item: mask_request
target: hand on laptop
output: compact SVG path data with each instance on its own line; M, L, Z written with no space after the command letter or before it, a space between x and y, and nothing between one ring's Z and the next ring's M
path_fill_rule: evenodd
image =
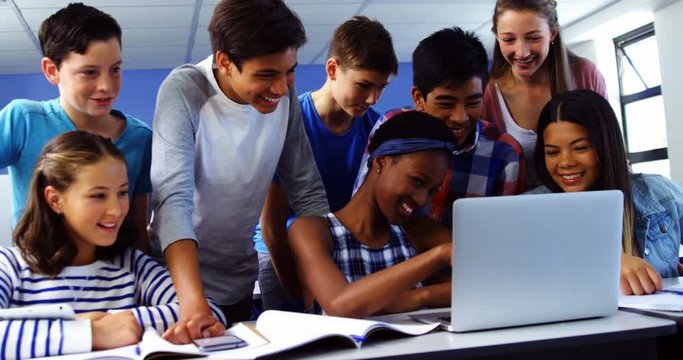
M622 254L621 261L620 286L623 295L639 295L650 294L662 289L662 279L656 270L642 258L626 254Z

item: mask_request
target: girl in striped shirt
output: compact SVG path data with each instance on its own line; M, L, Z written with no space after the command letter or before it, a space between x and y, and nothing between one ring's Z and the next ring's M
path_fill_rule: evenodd
M166 269L141 252L131 248L129 222L125 220L129 209L128 180L124 156L109 139L83 131L63 133L48 143L41 154L32 177L27 207L13 234L16 248L0 247L0 308L11 308L52 303L66 303L73 307L77 315L75 320L0 320L0 359L48 356L112 348L137 343L145 327L153 327L172 342L187 342L190 335L183 325L179 331L173 325L178 321L179 307L172 281ZM211 303L213 314L225 324L223 314Z

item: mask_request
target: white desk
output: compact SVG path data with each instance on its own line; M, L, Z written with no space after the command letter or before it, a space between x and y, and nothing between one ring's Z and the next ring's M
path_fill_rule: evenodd
M683 312L661 311L653 310L629 309L624 309L622 310L636 313L645 314L651 316L667 319L674 320L677 324L679 328L679 332L683 333ZM683 277L679 277L677 278L669 278L663 279L663 286L668 287L683 284ZM683 358L683 354L681 354L681 358Z
M659 339L658 346L660 348L659 357L660 360L676 359L677 360L683 359L683 312L675 312L651 310L631 309L623 309L626 311L672 320L676 322L678 329L678 334L665 337ZM683 277L679 277L677 278L671 278L663 279L663 286L666 287L683 284Z
M673 321L623 311L619 311L616 315L609 317L513 328L463 333L436 332L422 336L385 339L371 339L360 349L349 349L328 344L311 346L278 355L278 359L300 358L333 360L341 359L396 358L406 359L469 358L502 359L585 359L589 358L602 359L657 359L657 337L672 335L677 331ZM379 320L397 322L406 319L405 314L378 317Z

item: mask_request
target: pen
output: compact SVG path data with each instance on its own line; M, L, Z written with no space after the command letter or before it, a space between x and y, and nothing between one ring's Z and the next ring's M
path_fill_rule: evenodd
M670 293L678 295L683 295L683 290L682 290L664 289L659 291L660 292L666 293Z

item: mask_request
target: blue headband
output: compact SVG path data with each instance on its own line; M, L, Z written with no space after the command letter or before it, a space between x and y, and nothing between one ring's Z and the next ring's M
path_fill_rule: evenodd
M452 143L439 140L420 138L403 138L401 139L394 139L386 141L379 146L371 153L367 163L368 168L370 167L373 159L383 156L392 155L398 155L428 150L442 150L452 155L455 150L455 145Z

